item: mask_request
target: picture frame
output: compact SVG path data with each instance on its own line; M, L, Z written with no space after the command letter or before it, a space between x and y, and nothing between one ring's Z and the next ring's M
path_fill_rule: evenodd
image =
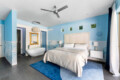
M73 30L71 26L70 29L71 32Z
M79 26L79 30L82 30L83 28L83 26Z
M91 28L96 28L96 24L91 24Z
M30 32L30 45L39 45L38 36L39 34L38 33L34 33Z

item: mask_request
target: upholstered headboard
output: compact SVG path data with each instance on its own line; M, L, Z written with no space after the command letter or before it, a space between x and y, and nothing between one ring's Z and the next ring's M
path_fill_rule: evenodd
M65 34L64 37L64 43L85 43L89 44L90 38L90 33L88 32L82 32L80 33Z

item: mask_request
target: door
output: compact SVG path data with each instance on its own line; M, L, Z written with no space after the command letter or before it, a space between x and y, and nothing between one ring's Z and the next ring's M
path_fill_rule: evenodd
M21 30L17 30L17 54L20 55L21 53Z
M2 27L1 25L0 28L0 59L2 56L2 29L1 31Z
M42 48L43 46L46 50L46 32L44 31L42 31Z

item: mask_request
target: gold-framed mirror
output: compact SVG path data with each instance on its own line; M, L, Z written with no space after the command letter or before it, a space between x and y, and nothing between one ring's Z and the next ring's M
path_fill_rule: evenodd
M30 32L30 45L39 45L38 36L39 34L38 33L34 33Z

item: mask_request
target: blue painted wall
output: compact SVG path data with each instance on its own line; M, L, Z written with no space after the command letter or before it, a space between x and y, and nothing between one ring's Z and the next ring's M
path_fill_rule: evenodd
M16 35L17 31L17 12L14 10L12 10L12 41L16 41L17 37L17 33Z
M89 18L82 20L77 21L69 23L67 23L51 27L48 29L54 29L50 31L48 33L48 40L63 40L64 34L71 33L87 32L90 32L90 37L91 35L90 40L93 41L106 41L107 39L108 24L108 14L103 15L98 16L90 18ZM91 29L91 24L95 24L98 26L95 28ZM79 26L83 26L83 30L79 30ZM72 27L73 29L73 31L70 31L69 28ZM64 32L61 32L62 27L64 30ZM103 36L98 36L99 34L100 32L102 35Z
M16 11L13 10L12 9L5 20L4 24L5 26L5 41L16 41L16 30L17 20L17 16Z
M12 41L12 10L8 15L5 20L5 29L4 27L5 33L5 41Z
M0 24L4 25L4 20L0 20Z
M4 22L4 29L5 33L4 31L5 40L4 38L5 42L5 57L11 65L16 65L17 64L17 60L16 47L16 32L17 18L17 14L15 10L11 10L7 17L6 18Z

